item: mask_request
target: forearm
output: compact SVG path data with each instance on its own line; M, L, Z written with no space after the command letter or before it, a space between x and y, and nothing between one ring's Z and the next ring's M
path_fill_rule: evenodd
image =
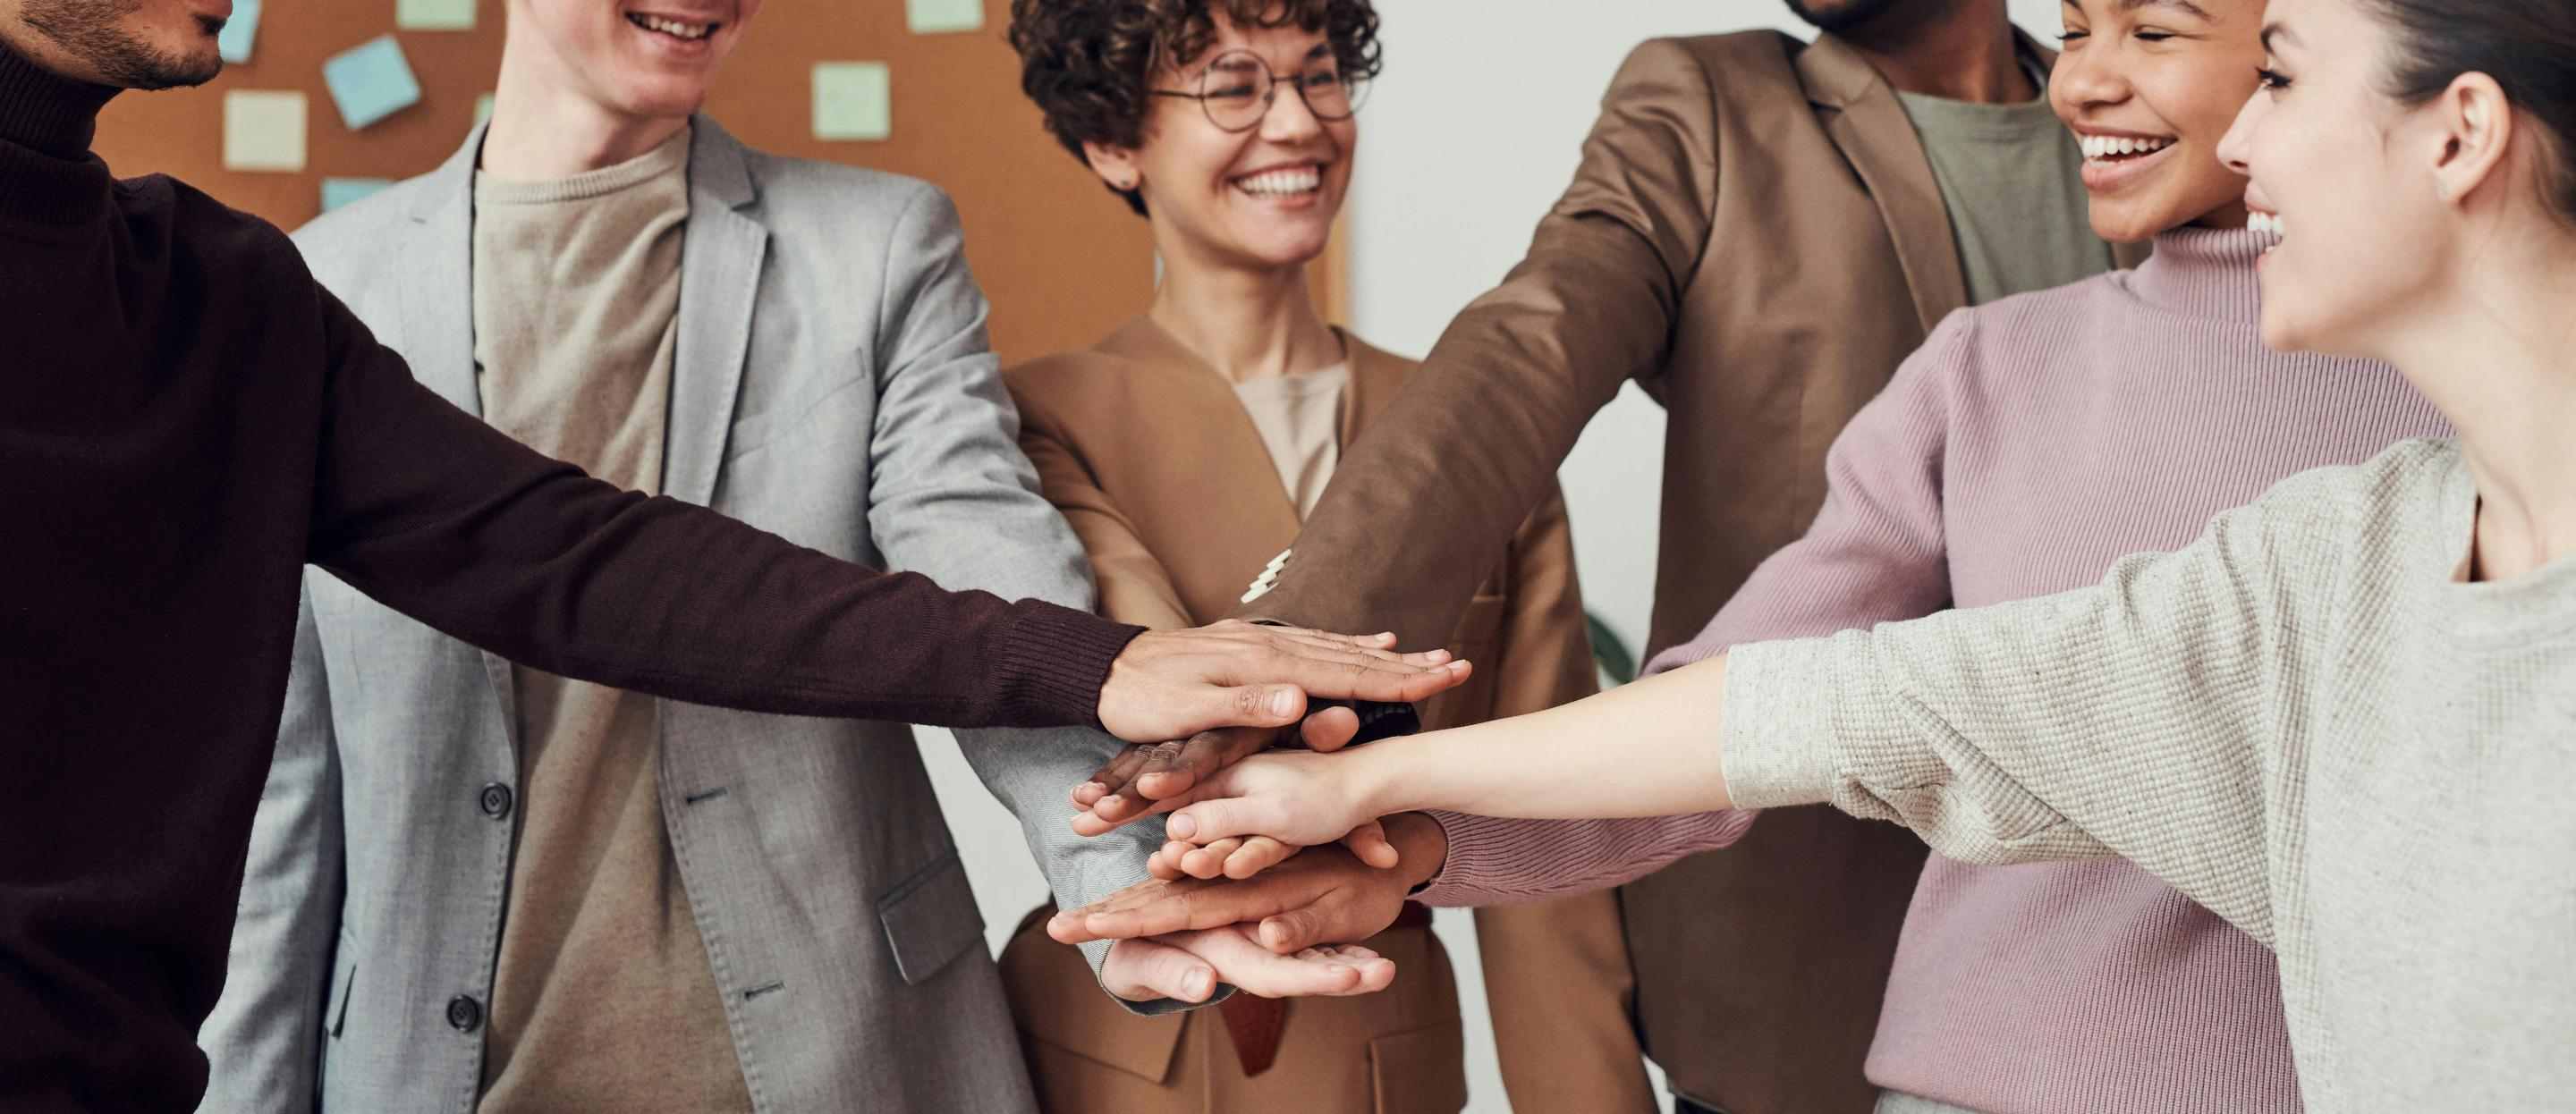
M1725 659L1720 657L1550 710L1361 748L1350 755L1355 790L1369 815L1428 810L1535 819L1646 817L1708 812L1730 808L1719 749L1725 693Z
M532 452L428 393L343 310L334 310L342 329L307 556L373 597L452 636L551 672L686 701L769 712L847 716L952 725L1092 723L1108 666L1135 630L1062 608L944 590L919 576L884 573L834 559L698 507L623 492Z
M1665 817L1600 820L1526 820L1443 812L1429 814L1443 832L1444 859L1437 876L1415 899L1432 906L1482 906L1535 901L1600 890L1632 881L1685 856L1733 845L1749 830L1759 814L1742 810L1721 810Z

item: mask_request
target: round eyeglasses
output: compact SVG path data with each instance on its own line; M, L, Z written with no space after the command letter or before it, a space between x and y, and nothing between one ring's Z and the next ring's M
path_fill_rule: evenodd
M1257 128L1268 113L1283 82L1295 88L1311 114L1322 121L1339 121L1351 118L1366 97L1367 80L1346 77L1336 61L1328 57L1312 59L1292 80L1278 77L1260 57L1248 51L1236 50L1220 54L1203 69L1197 91L1150 90L1151 95L1197 100L1210 121L1224 131L1238 133Z

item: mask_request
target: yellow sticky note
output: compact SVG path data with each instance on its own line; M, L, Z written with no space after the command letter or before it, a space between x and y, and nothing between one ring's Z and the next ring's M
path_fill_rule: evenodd
M474 123L480 125L489 119L493 110L495 94L487 92L478 96L475 102L474 117Z
M396 28L408 30L470 30L475 26L476 0L395 0Z
M224 166L228 169L249 171L300 172L306 167L306 95L299 91L230 90L225 94Z
M812 76L814 135L820 140L885 140L891 135L890 70L886 64L875 62L827 62L815 64Z
M908 27L915 33L939 33L973 31L981 29L984 23L984 0L907 0Z

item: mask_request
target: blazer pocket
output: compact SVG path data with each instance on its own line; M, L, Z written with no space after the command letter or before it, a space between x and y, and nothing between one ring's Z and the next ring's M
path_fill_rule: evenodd
M981 946L984 926L960 858L954 851L898 883L879 900L879 917L901 978L908 986L923 983L970 947Z
M1430 1114L1461 1111L1467 1102L1467 1088L1463 1072L1463 1023L1454 1018L1426 1027L1375 1038L1368 1043L1376 1112L1380 1114Z
M355 959L349 955L344 941L342 953L337 959L328 998L325 1019L326 1033L336 1039L343 1033L349 1001L354 983Z

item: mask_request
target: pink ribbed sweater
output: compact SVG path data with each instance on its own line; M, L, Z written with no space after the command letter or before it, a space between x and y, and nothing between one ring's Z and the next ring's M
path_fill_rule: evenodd
M1829 497L1807 536L1771 557L1696 639L1657 658L1657 671L1703 659L1738 643L1814 635L2095 584L2118 556L2187 545L2215 512L2252 500L2279 479L2314 466L2361 462L2396 440L2448 432L2435 412L2387 366L2261 348L2254 261L2266 239L2257 232L2191 229L2162 235L2145 266L1960 312L1947 319L1837 440L1828 457ZM1879 1086L1993 1114L2294 1111L2299 1105L2272 953L2125 861L1976 868L1934 856L1916 888L1866 1071ZM1441 814L1452 844L1441 878L1421 896L1435 905L1526 899L1624 881L1685 854L1732 844L1756 814L1729 812L1641 821L1527 822Z

